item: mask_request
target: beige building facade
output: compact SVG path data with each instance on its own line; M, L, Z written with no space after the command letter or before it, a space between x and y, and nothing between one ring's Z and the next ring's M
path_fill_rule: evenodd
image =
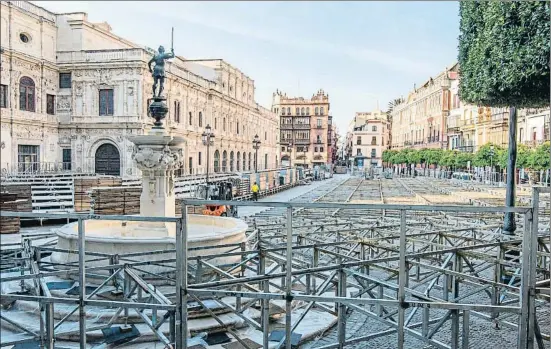
M130 42L114 34L107 23L90 23L85 13L55 14L28 2L9 2L1 1L1 20L2 71L1 78L1 155L3 172L30 172L56 168L80 172L92 172L126 176L138 176L138 170L131 159L132 143L127 140L128 136L147 133L152 126L153 120L146 115L153 82L146 64L152 56L151 50ZM273 168L279 166L279 120L276 114L256 103L254 81L238 69L220 59L187 60L179 56L167 63L164 94L170 109L164 124L171 134L185 137L186 163L182 173L204 173L206 169L206 147L202 144L201 135L209 124L215 136L214 145L210 147L209 171L247 171L254 168L253 138L258 134L260 141L258 169Z
M278 90L273 94L272 111L278 115L280 120L281 143L280 147L282 164L286 166L301 166L309 168L318 165L324 165L332 163L333 139L331 128L330 106L329 97L322 89L309 99L301 97L290 97Z
M438 148L445 149L448 147L447 130L447 118L450 112L451 104L451 93L450 89L452 81L458 79L458 67L456 63L451 69L447 69L440 73L435 78L430 78L418 88L416 87L410 92L404 102L395 106L391 112L392 125L391 134L392 132L391 149L416 148Z
M354 166L362 166L367 168L372 167L382 166L382 155L383 151L389 149L390 143L390 125L386 113L380 110L376 110L371 112L357 112L351 125L350 135L348 139L350 150L350 160Z

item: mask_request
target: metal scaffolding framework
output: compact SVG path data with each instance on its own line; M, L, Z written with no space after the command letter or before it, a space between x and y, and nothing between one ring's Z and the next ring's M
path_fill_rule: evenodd
M180 218L1 212L1 217L60 218L78 221L78 250L59 249L50 244L34 245L32 239L24 239L22 246L3 246L1 257L2 284L18 284L19 292L2 292L1 324L19 334L2 338L1 347L37 340L46 348L54 348L54 342L78 338L82 349L95 337L90 332L108 328L114 324L138 322L146 324L155 340L171 348L188 348L185 338L196 334L187 327L194 312L203 311L245 348L251 348L243 333L205 303L213 299L228 312L240 318L248 327L261 332L263 348L269 348L270 334L274 330L272 317L275 304L284 304L284 334L275 347L290 349L295 331L311 310L326 312L336 318L334 341L314 344L315 348L342 348L384 337L398 349L411 347L409 340L436 348L479 348L470 331L472 321L486 321L493 326L516 332L518 349L548 348L550 339L549 314L549 286L543 286L550 278L550 250L549 217L543 217L539 202L541 194L551 194L551 189L535 187L530 207L495 207L336 203L332 202L235 202L184 200ZM176 224L176 249L142 253L114 254L86 252L84 220L99 220L172 222ZM251 220L246 242L221 246L232 250L218 255L206 247L188 248L187 206L201 204L270 207L279 213L260 215ZM38 332L10 315L9 304L24 302L36 304L41 315ZM75 278L81 286L74 297L55 294L46 282L50 277ZM360 336L347 335L347 319L355 311L379 326L366 327ZM516 236L501 235L499 220L504 212L514 212L521 218ZM53 252L78 253L78 263L56 265L44 257ZM240 256L240 263L220 266L215 260L228 256ZM105 309L100 318L91 319L90 313L99 309ZM343 201L350 201L357 190L350 190ZM150 259L151 255L167 255L162 261ZM188 257L190 250L201 250L201 255ZM147 266L163 267L161 272L151 272ZM89 289L87 280L93 280L95 286ZM72 321L79 327L63 326Z

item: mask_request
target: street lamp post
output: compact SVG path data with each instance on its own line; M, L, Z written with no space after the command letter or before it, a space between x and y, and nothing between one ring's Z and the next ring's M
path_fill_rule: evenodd
M207 186L206 191L206 198L204 199L208 199L208 193L209 171L209 160L210 162L209 156L210 152L209 150L210 146L214 144L214 135L211 131L211 127L207 124L205 128L205 130L202 134L202 142L204 146L205 144L207 148L206 167L206 182Z
M259 137L257 134L254 136L253 143L253 148L255 151L255 173L257 172L258 168L258 152L261 143L259 139Z
M490 158L490 182L493 183L492 173L493 167L494 148L494 147L492 144L490 147L490 154L489 152Z

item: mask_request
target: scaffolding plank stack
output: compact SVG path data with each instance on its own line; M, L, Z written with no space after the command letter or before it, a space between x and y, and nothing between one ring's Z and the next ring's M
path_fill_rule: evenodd
M0 217L0 234L9 234L18 233L20 230L20 217ZM18 205L22 202L18 202L17 198L17 194L0 193L0 211L10 211L14 212L18 211Z
M140 210L140 205L141 187L125 186L119 186L117 187L96 187L90 189L91 205L91 210L94 214L111 215L126 215L139 214Z
M109 187L122 186L122 179L115 177L97 177L93 178L74 178L74 206L75 212L89 212L91 208L91 198L89 193L92 188L99 187Z
M32 195L31 184L3 184L0 188L0 192L11 194L15 194L18 202L17 207L17 211L24 212L32 212L32 200L31 202Z

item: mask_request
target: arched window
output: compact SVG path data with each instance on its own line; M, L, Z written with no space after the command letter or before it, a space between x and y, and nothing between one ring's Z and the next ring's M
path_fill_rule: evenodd
M306 115L309 116L310 115L310 111L309 107L306 107Z
M223 118L223 131L227 130L226 129L226 120L227 119Z
M19 100L20 106L20 110L35 112L35 82L30 78L25 76L20 79L20 96Z
M220 154L218 150L216 150L214 154L214 172L216 173L220 172Z
M303 106L301 109L301 115L305 115L305 109Z
M226 172L227 170L227 151L224 150L222 154L222 172Z
M324 107L320 107L320 115L324 115Z
M264 161L265 169L268 169L268 154L265 154Z
M202 112L200 111L198 115L198 123L199 127L202 127L203 121L202 116Z
M300 115L300 108L298 107L296 107L296 114L294 115Z
M238 135L240 133L239 122L235 123L237 124L236 130Z
M318 107L315 107L315 115L318 115L319 114L319 110Z
M287 115L291 115L291 112L290 107L287 107Z
M189 115L189 123L190 127L192 124L192 120L193 122L192 117L193 119L192 113L190 110Z
M250 172L251 168L251 154L249 151L248 158L248 169Z
M284 106L281 110L281 115L285 115L285 109Z
M236 157L237 161L236 166L236 171L240 171L241 169L240 165L241 161L241 154L238 150Z
M234 153L232 150L230 153L230 172L234 172Z

